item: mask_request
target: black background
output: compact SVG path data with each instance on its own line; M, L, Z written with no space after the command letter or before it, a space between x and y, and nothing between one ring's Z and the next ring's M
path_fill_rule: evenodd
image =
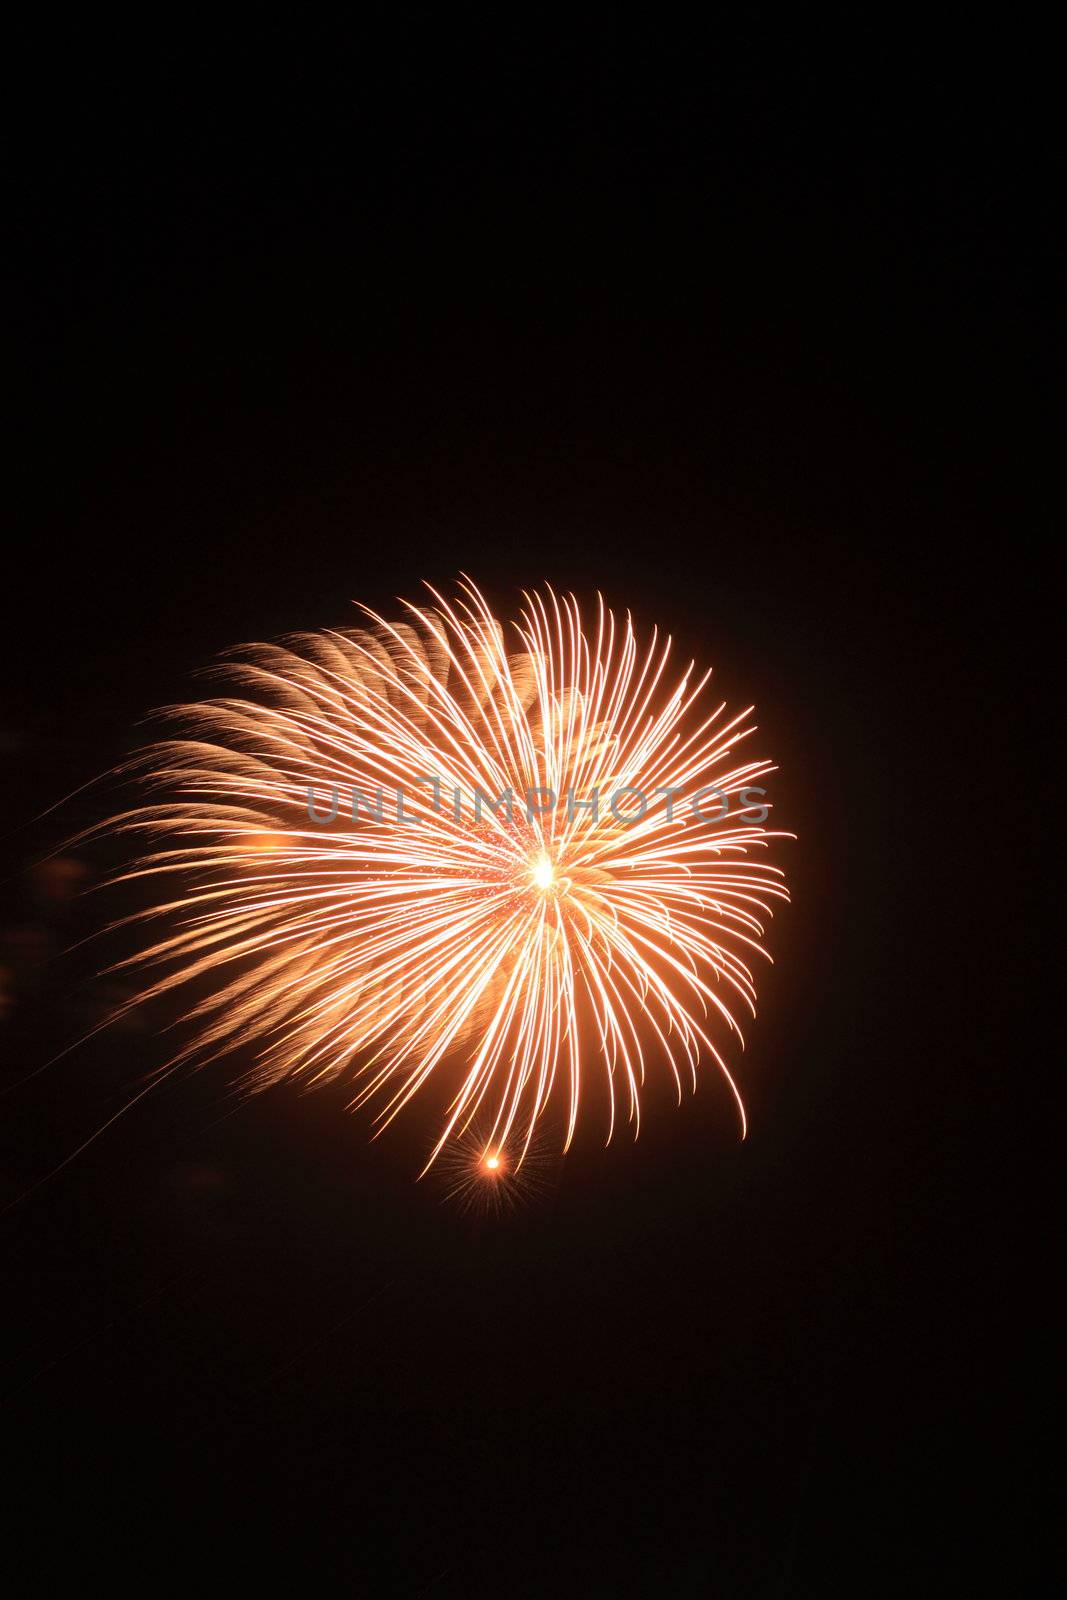
M1040 1523L1039 1425L1022 1395L1035 1315L1021 1261L1036 1198L1008 1175L1026 1140L1024 1019L1032 937L1021 857L1033 811L1012 799L1027 767L1019 720L1035 688L1030 649L1054 516L1033 483L1046 421L1052 224L1050 123L1031 60L854 38L671 43L616 25L594 43L467 40L410 20L389 43L299 33L249 43L79 36L29 50L15 129L9 299L17 357L2 733L11 824L3 908L5 1199L11 1280L4 1414L13 1426L11 1553L18 1588L96 1573L119 1586L273 1578L360 1593L786 1595L964 1591L975 1568L1022 1579ZM794 905L775 919L760 1012L739 1072L753 1131L742 1146L728 1099L712 1086L605 1152L591 1128L532 1205L503 1220L463 1218L411 1178L423 1129L374 1143L336 1097L277 1091L235 1109L225 1065L140 1102L67 1167L49 1172L117 1110L167 1047L151 1030L104 1034L23 1084L103 1011L92 954L60 952L99 923L90 854L61 870L33 865L105 806L94 790L39 821L36 813L122 758L146 710L190 693L192 672L238 641L347 621L352 599L379 606L465 570L505 609L521 586L546 580L666 625L736 705L754 702L784 824Z

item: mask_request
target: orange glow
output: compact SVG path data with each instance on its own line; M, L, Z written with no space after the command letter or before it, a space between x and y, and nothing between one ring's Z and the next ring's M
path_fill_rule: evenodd
M245 835L241 840L235 842L235 849L239 849L249 853L267 853L285 848L286 840L285 835L267 832L254 832Z
M482 1149L506 1150L509 1181L520 1169L541 1116L558 1107L568 1148L584 1097L603 1101L608 1139L621 1115L638 1133L641 1089L653 1069L665 1070L679 1100L711 1061L745 1114L722 1049L722 1035L741 1039L735 1010L756 1011L751 961L773 902L789 898L766 848L783 836L741 816L741 792L774 768L737 751L752 726L702 698L710 675L672 666L670 638L641 639L599 600L588 625L575 600L547 590L527 595L519 617L504 628L474 585L464 581L453 600L436 592L392 623L367 610L368 627L316 633L241 653L227 697L180 709L176 735L143 755L148 800L107 825L151 841L126 877L149 876L170 890L145 917L169 919L170 926L131 961L152 969L143 999L210 976L185 1014L193 1032L172 1066L242 1049L252 1090L295 1077L306 1085L342 1078L353 1084L352 1106L372 1102L380 1129L416 1098L436 1102L439 1132L428 1160L484 1124ZM478 809L476 796L551 790L561 799L555 808ZM646 810L614 815L606 796L620 787L649 797ZM689 804L711 784L735 802L724 817ZM331 784L345 797L332 816L308 813L309 790L324 813ZM562 801L601 789L601 809Z

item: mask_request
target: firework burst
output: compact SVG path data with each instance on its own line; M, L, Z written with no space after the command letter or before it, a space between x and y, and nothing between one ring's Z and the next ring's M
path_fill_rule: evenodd
M472 1216L498 1216L516 1211L547 1196L552 1186L554 1163L547 1136L540 1130L520 1148L501 1146L492 1140L490 1126L476 1118L475 1123L446 1144L440 1153L435 1170L439 1176L442 1199L454 1204L458 1210Z
M193 1031L171 1067L239 1050L251 1053L250 1089L295 1077L307 1086L344 1076L384 1127L415 1097L436 1098L441 1124L427 1166L451 1143L465 1151L477 1126L475 1164L502 1159L520 1169L544 1112L558 1104L568 1147L586 1090L598 1079L606 1089L608 1139L622 1116L638 1131L645 1074L665 1068L678 1094L696 1086L701 1060L714 1062L745 1115L717 1037L740 1036L734 1011L756 1009L750 954L762 949L763 919L786 894L779 868L762 858L774 838L749 796L771 764L739 759L749 717L703 703L709 674L670 671L670 639L640 640L599 601L588 631L576 600L547 591L527 595L518 619L505 630L474 585L464 581L450 600L436 591L391 623L364 608L367 627L306 635L242 652L228 669L231 693L175 710L176 731L131 763L152 794L107 825L145 840L145 854L121 876L175 887L139 916L165 919L147 947L120 965L148 970L141 999L195 985L184 1013Z

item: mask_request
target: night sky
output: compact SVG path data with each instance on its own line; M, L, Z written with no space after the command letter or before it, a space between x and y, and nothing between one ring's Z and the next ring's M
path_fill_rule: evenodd
M28 52L16 113L7 302L15 349L0 758L5 773L0 906L3 1233L9 1291L2 1409L12 1450L5 1542L16 1594L98 1579L119 1592L268 1578L351 1594L786 1596L969 1592L967 1573L1005 1573L1023 1592L1041 1519L1025 1258L1041 1183L1010 1178L1029 1141L1027 1013L1034 945L1022 852L1039 827L1022 719L1036 689L1031 622L1055 518L1032 467L1049 425L1052 199L1043 98L1026 61L885 59L878 40L764 47L650 38L619 23L594 44L461 39L408 23L389 44L302 32L237 42L106 40L92 27ZM232 1060L148 1096L55 1176L51 1170L123 1106L169 1047L149 1022L104 1033L22 1082L94 1025L117 995L90 935L111 905L89 891L115 854L63 846L111 807L106 786L38 815L134 749L152 708L199 692L194 674L236 643L354 621L353 600L381 609L465 571L509 614L521 587L548 581L666 627L737 708L753 702L773 781L793 904L776 915L739 1077L751 1121L747 1142L711 1073L680 1110L658 1101L637 1145L587 1129L528 1206L504 1219L464 1217L412 1177L427 1134L415 1114L376 1144L338 1090L234 1100Z

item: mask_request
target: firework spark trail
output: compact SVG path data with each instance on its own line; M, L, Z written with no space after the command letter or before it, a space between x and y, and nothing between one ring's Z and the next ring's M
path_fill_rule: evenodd
M392 623L363 607L370 628L312 634L242 652L229 669L238 693L174 709L181 729L128 764L157 795L105 825L153 841L117 882L146 876L182 889L129 920L169 918L168 932L117 966L155 969L139 1003L209 974L215 987L185 1012L194 1034L171 1064L205 1060L241 1047L255 1047L250 1088L295 1076L309 1084L347 1074L356 1085L353 1106L374 1100L383 1127L453 1059L464 1058L430 1161L475 1123L488 1125L486 1150L512 1149L520 1166L538 1121L562 1084L568 1147L594 1060L608 1090L610 1139L621 1097L636 1134L648 1056L663 1057L680 1098L705 1052L719 1067L745 1120L740 1093L708 1028L716 1022L739 1036L731 1004L755 1013L755 989L746 958L760 943L771 901L787 899L780 868L751 857L781 835L750 819L744 792L774 768L766 761L739 761L734 749L752 732L747 711L724 721L725 706L700 711L709 675L670 677L670 638L645 644L599 600L593 632L586 634L577 601L551 592L528 594L510 640L476 587L465 580L452 601L430 587L431 605L404 604L405 620ZM644 814L604 814L588 796L638 794ZM312 816L310 797L354 795L353 815ZM730 801L726 817L704 817L691 802L712 784Z

